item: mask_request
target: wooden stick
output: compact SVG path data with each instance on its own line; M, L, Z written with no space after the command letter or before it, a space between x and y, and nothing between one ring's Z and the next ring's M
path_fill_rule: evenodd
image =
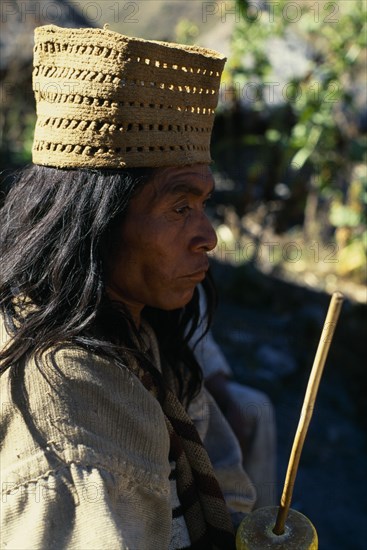
M274 534L279 535L283 534L290 506L301 453L313 412L318 389L323 370L340 312L343 300L343 295L339 292L334 292L332 296L312 368L307 387L300 418L292 448L287 471L276 522L273 530Z

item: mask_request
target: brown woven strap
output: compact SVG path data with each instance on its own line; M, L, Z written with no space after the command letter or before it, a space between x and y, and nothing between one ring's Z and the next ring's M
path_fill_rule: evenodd
M235 547L232 522L210 460L193 423L182 405L171 390L167 390L163 406L167 426L170 436L170 458L176 462L177 474L177 490L193 548L203 549L207 548L229 550Z
M212 464L200 438L195 426L182 404L172 390L165 385L166 389L164 398L161 402L170 438L170 460L176 461L177 483L177 491L190 538L192 550L235 550L235 541L232 522L221 490L215 475ZM157 385L152 376L144 366L144 359L138 367L136 363L131 368L139 378L147 390L157 398L159 394Z

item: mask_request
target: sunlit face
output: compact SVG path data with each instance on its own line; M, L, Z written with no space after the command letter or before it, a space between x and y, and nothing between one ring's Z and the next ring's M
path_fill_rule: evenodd
M192 166L159 169L154 176L131 201L127 213L118 230L118 239L119 245L108 271L107 284L108 293L112 299L121 301L126 305L138 324L141 310L147 305L165 310L170 310L182 307L191 300L196 285L204 279L208 266L207 252L211 251L216 245L216 235L205 213L205 205L213 190L214 180L207 165L197 164Z

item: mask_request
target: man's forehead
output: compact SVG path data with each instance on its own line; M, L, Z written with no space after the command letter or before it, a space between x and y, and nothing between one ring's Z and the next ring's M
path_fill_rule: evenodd
M160 169L156 173L153 182L157 196L163 196L184 193L191 193L195 195L206 195L211 193L214 188L214 179L212 173L207 165L196 165L192 166Z

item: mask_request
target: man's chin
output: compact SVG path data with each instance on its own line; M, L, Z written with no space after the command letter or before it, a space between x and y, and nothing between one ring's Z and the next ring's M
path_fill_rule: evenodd
M164 301L164 303L158 304L151 306L166 311L171 311L183 308L192 300L196 286L189 291L186 291L183 295L179 297L176 295L169 301Z

